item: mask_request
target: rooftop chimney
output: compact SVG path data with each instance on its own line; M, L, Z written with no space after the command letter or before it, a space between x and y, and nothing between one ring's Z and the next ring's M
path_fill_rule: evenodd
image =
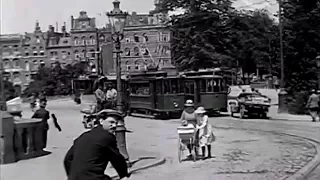
M75 17L71 16L71 29L75 28L74 27L74 18Z

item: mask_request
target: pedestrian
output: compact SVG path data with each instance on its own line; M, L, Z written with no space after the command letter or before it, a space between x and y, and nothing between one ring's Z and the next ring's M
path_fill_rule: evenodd
M196 127L199 132L199 146L200 146L202 151L202 155L204 159L207 159L212 157L211 152L211 145L212 143L215 139L215 137L213 133L212 127L208 122L208 116L205 114L206 112L204 108L205 107L198 107L195 111L196 116L198 123ZM206 157L206 147L208 151L208 155Z
M46 93L44 89L39 95L39 101L43 100L47 101Z
M73 145L68 151L64 159L64 166L69 180L112 180L109 176L104 174L106 168L109 162L110 162L117 172L120 178L120 179L129 178L130 176L125 158L121 155L117 147L117 143L116 138L114 134L116 129L117 123L117 117L113 116L102 116L98 117L99 121L98 125L91 130L83 133L75 140Z
M187 126L188 124L192 124L196 129L197 121L194 111L195 111L194 106L194 104L192 100L187 100L184 105L185 107L184 111L182 112L180 120L181 120L181 124L184 126ZM188 142L187 147L189 151L189 155L186 157L191 158L192 158L192 147L190 143L189 144ZM198 144L197 141L199 139L195 139L195 144Z
M104 84L100 83L97 90L95 91L95 95L97 103L97 110L98 112L104 109L104 108L106 101L106 96L104 91L102 90L104 90L103 85Z
M40 108L37 110L35 112L31 118L37 119L41 119L43 124L42 138L43 148L46 148L47 140L47 132L49 129L48 121L50 118L50 112L46 110L47 101L45 99L41 99L40 102ZM53 113L52 115L55 127L61 132L61 128L57 121L57 119Z
M319 107L320 99L318 95L317 95L315 90L312 90L307 103L306 108L308 109L309 113L312 118L312 122L315 122L319 117L318 112L319 114Z

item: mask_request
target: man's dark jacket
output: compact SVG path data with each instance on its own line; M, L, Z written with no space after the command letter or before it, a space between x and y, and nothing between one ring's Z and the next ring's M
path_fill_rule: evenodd
M73 146L70 148L65 157L64 162L65 169L69 180L104 180L108 179L108 176L104 174L106 168L109 160L113 166L118 173L121 178L128 176L128 171L126 162L124 158L120 153L117 147L116 137L112 134L103 129L102 126L98 126L89 131L84 133L77 138L74 142Z

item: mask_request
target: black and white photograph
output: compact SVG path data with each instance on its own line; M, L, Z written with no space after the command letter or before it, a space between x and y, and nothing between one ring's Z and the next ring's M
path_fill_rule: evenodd
M0 0L0 180L320 180L320 0L91 0Z

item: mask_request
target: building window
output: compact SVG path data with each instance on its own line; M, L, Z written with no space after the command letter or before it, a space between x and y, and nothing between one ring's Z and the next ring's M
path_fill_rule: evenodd
M134 40L135 42L139 42L139 36L136 34L134 34Z
M30 82L28 81L32 80L30 79L30 75L25 75L26 79L26 81Z
M125 38L125 40L128 44L130 42L130 38Z
M14 81L20 81L20 73L18 72L14 72L13 75Z
M25 69L26 71L30 71L30 65L28 61L25 61Z
M131 55L130 48L125 48L125 56L130 56Z
M3 63L4 69L10 69L10 64L9 59L3 59Z
M169 54L170 52L170 48L167 46L163 46L162 50L162 54Z
M134 56L139 56L139 49L140 48L136 47L134 49Z
M44 56L45 54L42 50L40 53L41 56Z
M13 59L13 65L15 68L20 67L19 59Z
M81 39L81 45L86 45L86 40L85 42L86 37L84 35Z
M37 52L33 52L33 56L37 56L39 54Z
M18 48L20 46L18 45L14 45L14 48Z
M78 50L76 50L74 51L75 57L75 59L78 60L80 59L80 55Z
M33 50L37 50L36 49L35 45L34 47L32 47Z
M45 49L41 46L38 48L41 50Z
M92 49L90 50L91 58L95 58L95 50Z
M25 56L29 56L29 52L25 52Z
M3 48L8 48L8 45L3 45Z
M90 36L90 40L89 41L91 45L97 44L96 43L96 41L94 36Z
M149 55L149 52L147 48L143 48L141 51L142 55Z
M77 45L75 46L79 45L79 41L78 37L74 37L74 45Z
M68 44L68 40L64 40L63 43L64 44Z
M148 37L145 32L143 35L143 40L144 42L148 42Z
M35 60L33 62L33 70L38 70L39 66L38 62L39 61Z

